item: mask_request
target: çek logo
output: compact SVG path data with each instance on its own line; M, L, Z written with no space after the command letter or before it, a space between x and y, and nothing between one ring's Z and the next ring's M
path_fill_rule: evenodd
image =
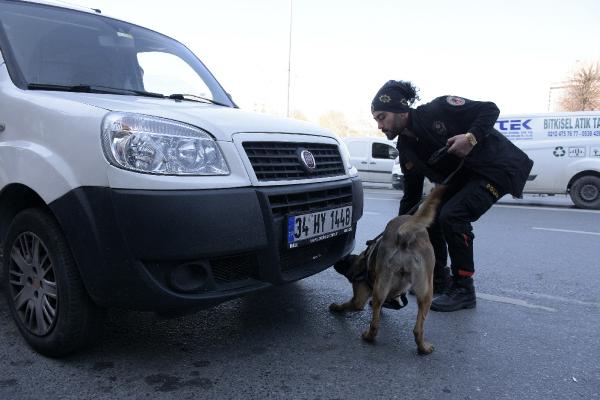
M525 129L532 130L531 126L529 124L533 119L514 119L512 120L499 120L495 123L498 125L498 130L503 131L509 130L512 131Z

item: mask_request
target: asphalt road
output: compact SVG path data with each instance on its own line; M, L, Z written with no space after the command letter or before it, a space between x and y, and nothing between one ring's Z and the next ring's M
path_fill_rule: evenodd
M368 324L371 310L340 316L329 313L328 304L350 297L350 285L331 268L301 282L265 291L181 318L165 320L151 314L115 310L110 313L102 342L90 350L58 361L34 354L24 343L10 317L4 298L0 297L0 395L0 399L316 399L600 399L600 211L573 210L567 199L533 199L525 201L502 200L475 224L477 308L453 313L430 313L426 322L426 337L437 349L429 356L418 356L411 332L417 311L412 296L408 307L399 311L385 310L376 344L364 344L359 337ZM365 240L376 235L397 211L400 191L367 189L364 215L357 230L357 252L364 248Z

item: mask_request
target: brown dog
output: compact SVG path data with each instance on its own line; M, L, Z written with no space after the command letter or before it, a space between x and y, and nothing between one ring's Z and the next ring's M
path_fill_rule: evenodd
M352 255L339 262L334 266L337 271L347 277L353 286L353 298L342 304L332 303L329 308L332 312L362 311L368 299L372 296L372 319L369 329L362 334L364 341L373 342L378 332L382 304L387 300L393 301L412 287L418 303L417 319L413 331L419 354L430 354L435 348L424 340L424 322L432 301L433 293L433 275L435 256L426 229L433 221L442 196L446 186L437 186L430 194L415 214L398 216L389 221L382 235L358 256Z

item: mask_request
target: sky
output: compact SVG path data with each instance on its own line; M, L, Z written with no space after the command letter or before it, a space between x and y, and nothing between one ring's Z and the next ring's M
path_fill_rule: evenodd
M377 90L388 80L411 80L420 90L421 104L443 95L456 95L472 99L496 102L502 114L540 113L549 111L549 96L557 97L558 91L553 89L579 65L600 60L600 0L504 0L495 2L483 0L220 0L69 0L69 3L101 9L104 14L156 30L182 42L204 62L241 108L285 116L288 108L288 67L290 68L289 110L300 112L313 121L329 111L343 112L353 129L376 129L370 113L370 103Z

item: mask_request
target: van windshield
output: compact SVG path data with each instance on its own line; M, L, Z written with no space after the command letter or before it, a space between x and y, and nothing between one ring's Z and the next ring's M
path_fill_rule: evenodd
M229 106L234 105L218 82L194 54L179 42L161 34L132 24L95 14L44 5L0 0L0 45L11 76L16 85L24 89L87 91L91 88L101 88L104 93L148 95L176 95L176 99L204 99Z

